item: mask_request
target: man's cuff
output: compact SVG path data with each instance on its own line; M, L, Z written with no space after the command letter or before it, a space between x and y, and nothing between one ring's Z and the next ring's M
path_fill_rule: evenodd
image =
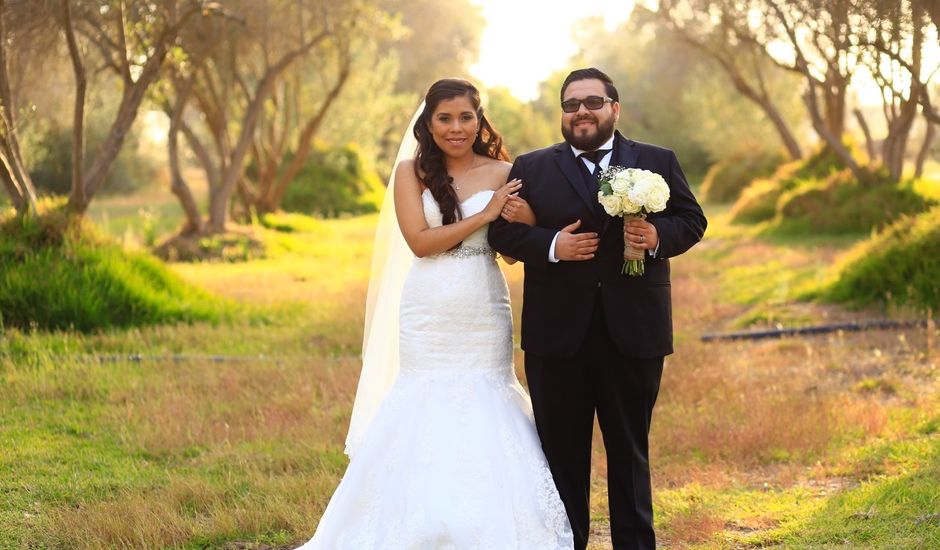
M548 256L548 261L551 263L557 263L560 261L555 255L555 248L558 236L560 232L555 234L550 246Z
M660 247L661 242L661 238L658 242L656 247L652 250L648 250L649 256L652 258L656 258Z

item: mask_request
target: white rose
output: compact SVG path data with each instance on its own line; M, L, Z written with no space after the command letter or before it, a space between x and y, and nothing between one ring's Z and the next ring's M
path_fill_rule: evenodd
M614 193L622 195L627 193L632 185L632 179L630 175L630 170L623 170L615 175L610 184Z
M664 210L669 197L669 190L668 186L661 176L652 172L643 170L638 173L636 183L629 193L630 200L647 212L658 212Z
M614 195L605 195L602 193L598 193L598 200L604 208L607 213L612 216L617 216L621 214L620 208L621 202L620 198Z
M635 214L640 212L642 205L638 203L631 198L632 193L629 193L621 198L620 199L620 206L622 213L627 214Z

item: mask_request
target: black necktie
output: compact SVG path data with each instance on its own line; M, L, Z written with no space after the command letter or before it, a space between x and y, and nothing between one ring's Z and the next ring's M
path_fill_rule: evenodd
M596 179L600 171L600 161L612 150L608 149L600 149L593 151L586 151L579 154L579 158L583 158L589 160L594 164L594 168L592 176Z
M578 163L584 176L584 183L588 196L592 198L592 202L595 213L601 219L605 213L603 208L599 202L593 199L598 194L598 179L600 172L600 162L611 149L587 151L578 154L579 159ZM585 158L591 161L594 165L593 173L589 172L587 166L579 160Z

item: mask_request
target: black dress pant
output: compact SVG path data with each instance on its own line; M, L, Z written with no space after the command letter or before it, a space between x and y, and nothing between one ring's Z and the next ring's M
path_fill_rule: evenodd
M595 410L602 433L608 460L608 488L612 542L615 549L655 549L649 459L648 435L663 368L663 358L633 358L621 354L612 341L597 292L589 333L580 349L573 358L548 358L525 353L525 369L539 435L557 487L566 508L574 535L575 550L586 549L590 524L589 503L592 440ZM626 319L622 321L642 323L642 319Z

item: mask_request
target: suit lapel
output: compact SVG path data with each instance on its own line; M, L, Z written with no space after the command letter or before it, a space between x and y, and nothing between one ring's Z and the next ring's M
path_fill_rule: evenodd
M586 206L589 212L594 213L593 203L597 197L590 197L585 188L580 170L576 163L579 162L572 152L570 146L565 142L555 145L555 160L569 184L582 200Z
M637 158L637 151L635 142L624 137L619 131L615 131L615 138L616 156L612 158L611 163L619 165L628 168L636 168Z

